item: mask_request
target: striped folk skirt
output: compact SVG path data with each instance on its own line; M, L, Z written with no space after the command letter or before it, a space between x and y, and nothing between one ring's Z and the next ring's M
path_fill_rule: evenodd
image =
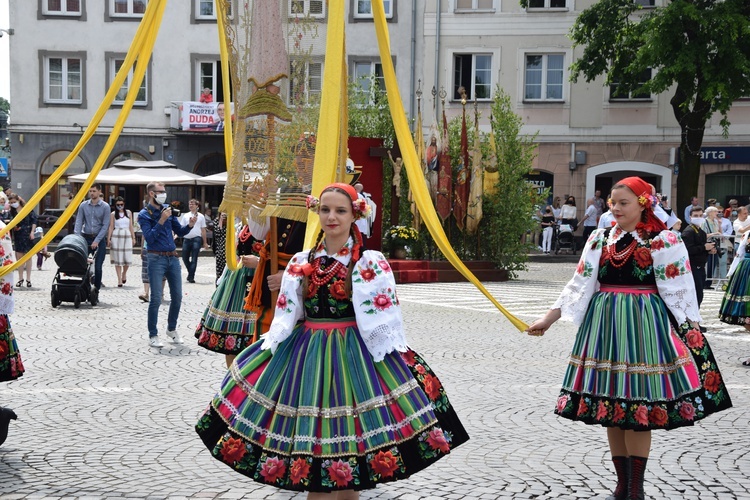
M195 332L195 336L198 340L198 345L212 351L227 354L237 354L258 339L254 334L256 314L244 309L244 302L248 286L255 270L240 266L239 270L233 271L226 269L220 284L215 290Z
M196 425L196 430L214 457L255 481L289 490L327 492L338 490L374 488L377 484L402 479L425 468L469 438L450 404L440 382L421 357L412 351L405 353L392 352L381 362L373 362L353 320L324 322L309 320L298 325L290 337L281 344L273 355L270 350L261 350L261 341L251 345L236 358L213 401Z
M10 320L7 314L0 314L0 381L9 381L14 380L22 376L25 371L20 353L11 327Z
M111 238L111 242L110 255L112 264L118 266L128 266L132 265L133 259L133 243L131 234L129 228L114 228Z
M606 291L604 286L593 296L583 322L578 331L555 411L560 416L590 424L636 430L669 429L690 425L712 413L731 407L731 401L708 342L699 330L684 325L677 329L672 326L667 307L655 289Z
M725 323L739 325L744 325L750 323L750 253L748 253L738 264L727 285L727 289L723 298L719 313L719 320Z

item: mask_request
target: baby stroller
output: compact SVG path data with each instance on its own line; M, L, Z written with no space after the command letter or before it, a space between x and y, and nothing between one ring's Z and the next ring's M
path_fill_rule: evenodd
M558 255L561 250L571 251L574 255L576 252L576 244L575 237L573 233L573 229L571 225L563 223L559 225L555 240L554 249L554 253Z
M55 261L58 266L58 271L53 279L51 293L51 304L54 309L63 302L73 302L75 308L79 308L81 303L88 301L94 307L98 302L98 290L91 285L92 267L96 252L89 253L89 245L84 237L74 234L69 234L61 240L54 254Z

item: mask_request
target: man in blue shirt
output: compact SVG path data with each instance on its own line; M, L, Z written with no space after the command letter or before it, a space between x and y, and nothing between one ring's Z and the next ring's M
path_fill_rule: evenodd
M167 334L175 344L180 344L184 341L176 330L177 320L180 312L182 295L181 278L181 267L174 240L175 235L183 237L193 228L197 217L192 217L185 226L181 225L177 217L173 216L171 207L166 204L167 194L162 182L152 182L147 185L148 205L138 214L138 222L147 245L149 282L151 286L151 293L148 311L149 346L159 348L165 345L159 340L157 327L158 313L161 303L163 282L165 278L169 284L171 300L168 315Z
M109 227L111 210L109 205L101 198L102 194L101 184L93 183L89 190L89 199L81 203L77 212L74 233L84 237L92 251L96 251L95 262L94 287L99 291L102 283L102 267L106 254L106 237Z

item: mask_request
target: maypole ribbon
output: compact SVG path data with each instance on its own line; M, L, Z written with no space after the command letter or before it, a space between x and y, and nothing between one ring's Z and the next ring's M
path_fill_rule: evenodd
M404 164L417 206L432 237L443 254L454 267L486 296L515 327L523 332L529 326L509 312L492 296L475 276L464 265L451 246L443 230L433 206L425 183L422 177L416 151L404 112L390 52L387 24L382 0L375 0L371 2L375 24L382 67L384 74L390 111L397 137L404 159Z

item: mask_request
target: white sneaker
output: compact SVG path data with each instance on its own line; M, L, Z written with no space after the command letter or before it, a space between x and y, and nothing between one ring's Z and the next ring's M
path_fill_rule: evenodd
M153 337L149 337L149 346L151 347L160 348L164 346L164 345L161 341L158 336L151 336Z
M171 342L175 344L182 344L183 340L179 334L176 330L167 330L167 335L172 339Z

